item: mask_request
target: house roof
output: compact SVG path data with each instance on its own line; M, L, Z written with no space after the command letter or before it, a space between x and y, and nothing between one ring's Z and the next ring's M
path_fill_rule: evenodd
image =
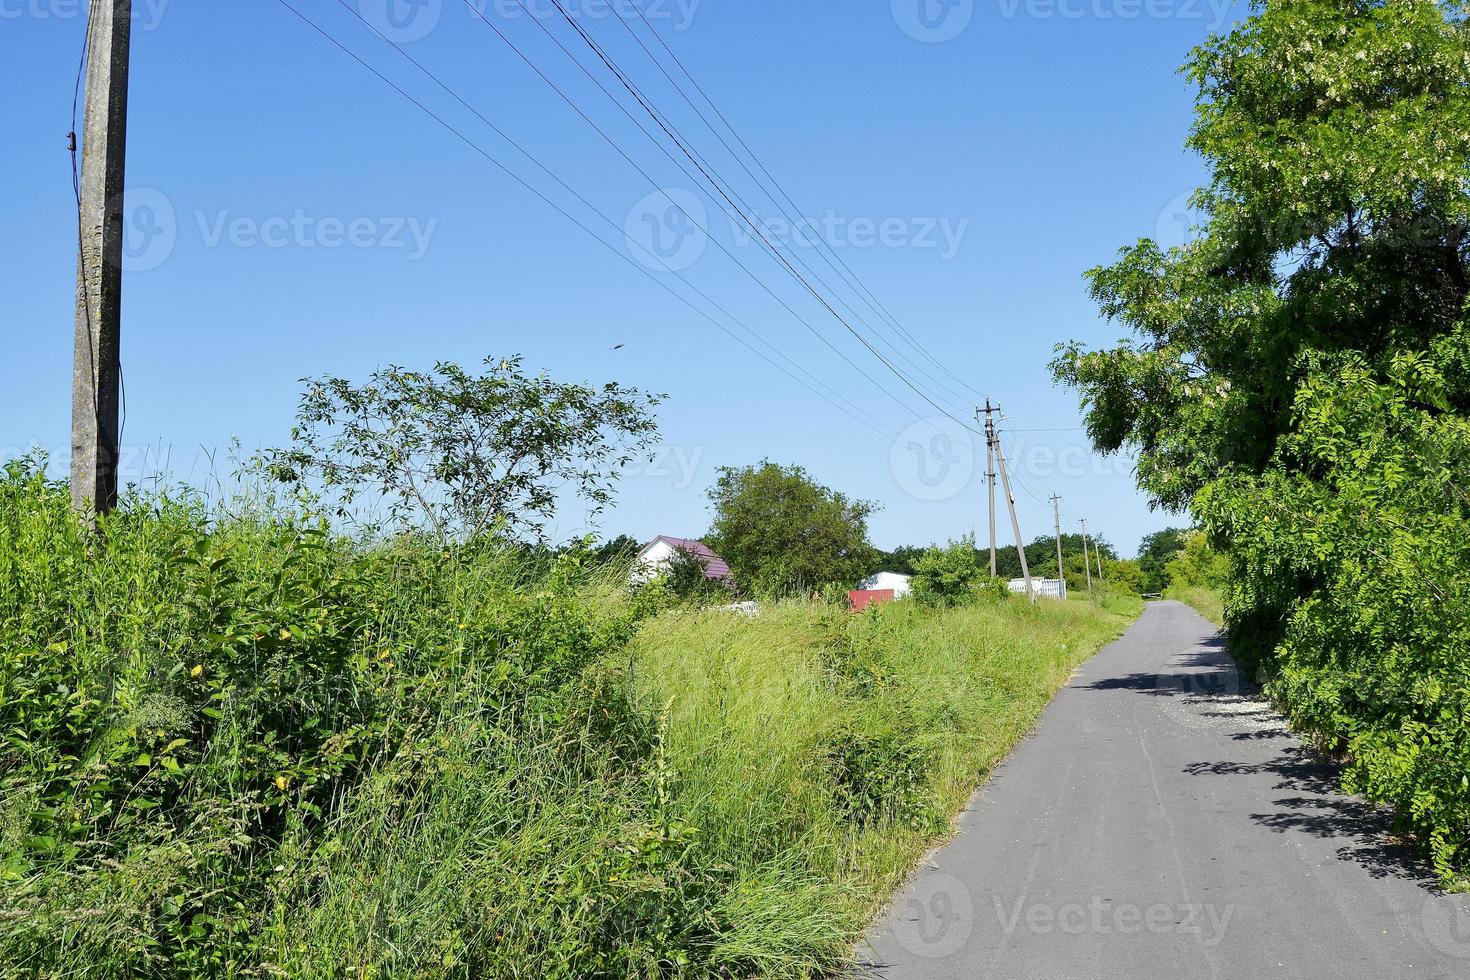
M907 588L912 580L912 576L900 573L888 571L880 571L863 578L858 584L858 588L864 590L892 588L900 585Z
M703 559L705 564L705 574L707 578L733 583L734 577L727 563L702 542L694 539L685 539L660 534L642 550L646 553L657 542L663 542L676 549L691 553Z

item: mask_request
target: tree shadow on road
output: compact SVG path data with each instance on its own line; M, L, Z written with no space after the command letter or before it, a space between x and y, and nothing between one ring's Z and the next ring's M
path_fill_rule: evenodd
M1280 794L1267 801L1273 809L1249 815L1253 821L1277 833L1306 835L1339 843L1337 857L1363 865L1375 879L1391 877L1414 882L1433 892L1439 884L1410 846L1395 836L1391 809L1347 795L1340 791L1340 767L1301 744L1292 744L1270 760L1254 762L1232 761L1201 762L1188 765L1184 771L1190 775L1245 776L1270 775L1278 780L1270 788Z
M1139 672L1107 677L1081 686L1084 690L1105 692L1123 690L1163 697L1181 697L1207 700L1256 693L1256 688L1244 682L1225 648L1223 637L1216 636L1203 641L1196 647L1182 652L1174 659L1167 671Z
M1210 719L1214 729L1240 746L1231 758L1190 764L1183 770L1192 776L1275 776L1270 797L1261 801L1267 810L1249 815L1251 820L1275 833L1304 835L1336 843L1338 858L1362 865L1373 877L1404 879L1435 891L1437 882L1411 847L1395 836L1391 810L1344 794L1340 789L1340 766L1303 745L1261 694L1259 687L1241 677L1221 635L1215 636L1176 656L1165 671L1128 674L1105 678L1082 686L1091 691L1127 691L1174 700L1176 706L1202 719Z

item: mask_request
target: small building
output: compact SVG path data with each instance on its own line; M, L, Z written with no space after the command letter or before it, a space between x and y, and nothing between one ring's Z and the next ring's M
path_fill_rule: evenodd
M702 562L706 578L723 583L726 587L733 588L735 581L728 564L701 541L661 535L643 547L634 561L629 582L635 585L645 584L663 575L681 552L691 555Z
M860 612L871 606L895 602L895 591L891 589L871 590L861 589L849 591L849 600L850 608L855 612Z
M886 591L891 590L894 598L902 598L911 592L911 576L887 571L880 571L864 579L858 583L858 590L865 591Z

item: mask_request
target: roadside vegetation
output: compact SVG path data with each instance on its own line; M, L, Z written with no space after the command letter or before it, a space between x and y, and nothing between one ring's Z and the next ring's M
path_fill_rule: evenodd
M1447 886L1470 882L1470 494L1470 125L1470 33L1463 4L1394 0L1271 0L1236 27L1196 48L1182 72L1197 89L1197 114L1187 145L1202 156L1211 178L1191 199L1198 221L1183 246L1142 239L1088 277L1101 311L1135 330L1135 339L1109 350L1059 349L1056 376L1082 392L1091 438L1100 451L1136 450L1138 481L1161 507L1190 514L1230 565L1223 613L1234 654L1246 671L1260 675L1298 729L1342 762L1345 789L1394 806L1400 832L1422 848Z
M23 461L8 464L0 490L0 976L171 977L198 976L656 977L809 976L840 966L868 917L1080 661L1122 630L1137 609L980 596L942 609L906 601L856 616L828 603L792 599L752 617L682 605L662 586L629 591L625 566L579 547L556 552L491 537L445 544L431 532L348 537L298 501L261 494L223 509L184 492L132 496L91 535L71 515L66 488Z
M1185 602L1190 605L1206 619L1219 626L1224 623L1224 596L1229 582L1229 566L1225 555L1210 546L1207 537L1202 531L1177 532L1179 545L1164 568L1168 584L1164 591L1165 597Z

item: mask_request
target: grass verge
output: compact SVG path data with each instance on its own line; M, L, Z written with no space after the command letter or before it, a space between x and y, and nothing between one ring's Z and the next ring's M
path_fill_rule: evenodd
M1191 606L1203 617L1216 626L1222 626L1224 617L1223 596L1216 590L1198 586L1189 587L1172 587L1165 591L1165 598L1181 601Z
M0 977L156 978L195 977L695 978L811 976L840 967L869 914L923 851L947 833L950 818L1078 664L1126 625L1130 610L1115 604L1006 601L937 612L904 602L857 617L826 605L784 604L757 618L674 609L657 592L634 595L575 551L559 557L492 541L445 550L413 537L367 543L337 536L322 519L260 501L228 514L189 496L132 498L90 535L75 524L65 487L15 463L0 476Z
M871 916L925 851L948 835L952 819L994 766L1032 726L1041 710L1078 665L1121 632L1142 607L1141 602L1119 597L1102 604L1010 601L940 611L902 602L855 617L823 606L786 605L756 619L713 613L667 615L643 628L628 661L640 702L661 713L664 744L676 779L671 802L687 825L698 828L707 859L737 870L731 894L741 905L711 955L715 965L756 952L771 975L804 976L840 966Z

